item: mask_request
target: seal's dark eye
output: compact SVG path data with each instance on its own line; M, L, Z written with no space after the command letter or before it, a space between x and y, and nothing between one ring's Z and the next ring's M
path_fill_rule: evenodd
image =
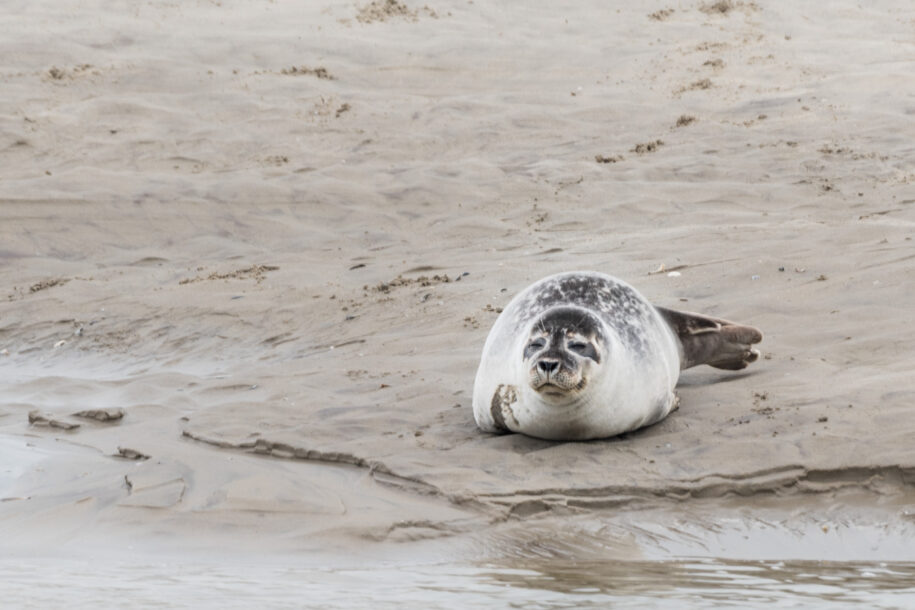
M546 340L542 338L538 338L531 341L527 346L524 351L524 357L527 358L531 357L534 353L538 352L546 346Z
M600 362L600 357L595 345L587 341L583 341L575 339L571 339L566 344L566 349L570 352L582 357L591 359L598 363Z

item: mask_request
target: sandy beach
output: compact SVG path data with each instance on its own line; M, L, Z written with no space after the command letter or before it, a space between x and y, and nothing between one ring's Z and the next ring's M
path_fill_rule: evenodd
M0 35L0 425L0 547L7 558L76 558L114 554L198 553L232 565L289 556L306 565L380 565L372 561L485 562L505 568L500 586L544 590L567 602L570 561L668 561L696 557L768 561L915 562L915 84L915 10L906 2L795 4L770 2L526 3L515 6L471 0L428 3L130 2L87 0L77 8L46 1L16 4ZM699 367L681 375L680 409L658 424L614 439L572 444L485 434L475 428L470 405L473 378L488 330L512 295L545 275L580 268L610 273L634 285L655 304L751 323L764 331L761 360L739 374ZM872 608L915 600L915 580L905 576L887 586L908 601L863 597ZM550 561L556 570L549 585L512 582L515 567L539 571ZM613 574L596 568L590 587L601 588ZM414 603L449 605L435 596Z

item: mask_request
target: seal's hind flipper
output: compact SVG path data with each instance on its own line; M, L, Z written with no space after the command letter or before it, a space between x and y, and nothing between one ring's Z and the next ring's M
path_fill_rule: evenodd
M655 308L665 320L678 338L682 347L681 370L703 364L726 370L741 370L759 358L759 351L751 348L752 344L762 341L762 334L757 328L737 324L729 321L687 312L678 311L655 306Z

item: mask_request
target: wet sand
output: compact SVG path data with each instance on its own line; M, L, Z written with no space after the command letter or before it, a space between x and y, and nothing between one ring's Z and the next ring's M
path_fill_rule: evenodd
M530 4L510 9L460 1L421 5L379 2L347 5L91 3L72 13L41 1L20 6L0 43L6 103L0 117L0 540L6 553L70 556L119 548L275 553L312 557L494 561L510 569L531 556L569 560L665 560L692 557L913 561L914 314L915 206L911 33L915 13L904 3L791 7L749 2L629 6ZM655 426L605 442L559 443L477 432L469 396L480 350L499 309L518 291L543 275L571 269L595 269L626 279L657 304L733 319L764 330L763 358L744 373L694 369L680 377L681 409ZM773 530L744 539L764 515Z

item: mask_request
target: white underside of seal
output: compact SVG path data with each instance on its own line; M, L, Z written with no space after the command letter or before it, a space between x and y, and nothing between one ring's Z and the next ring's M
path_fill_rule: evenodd
M474 385L473 406L475 420L482 430L492 432L513 431L536 437L557 440L584 440L614 436L661 420L676 406L674 390L680 371L679 342L667 324L650 303L628 284L609 275L593 272L568 272L544 278L515 296L498 317L486 340ZM563 306L579 307L592 312L600 321L605 339L599 368L579 395L572 401L550 399L530 387L523 352L533 325L547 310Z

